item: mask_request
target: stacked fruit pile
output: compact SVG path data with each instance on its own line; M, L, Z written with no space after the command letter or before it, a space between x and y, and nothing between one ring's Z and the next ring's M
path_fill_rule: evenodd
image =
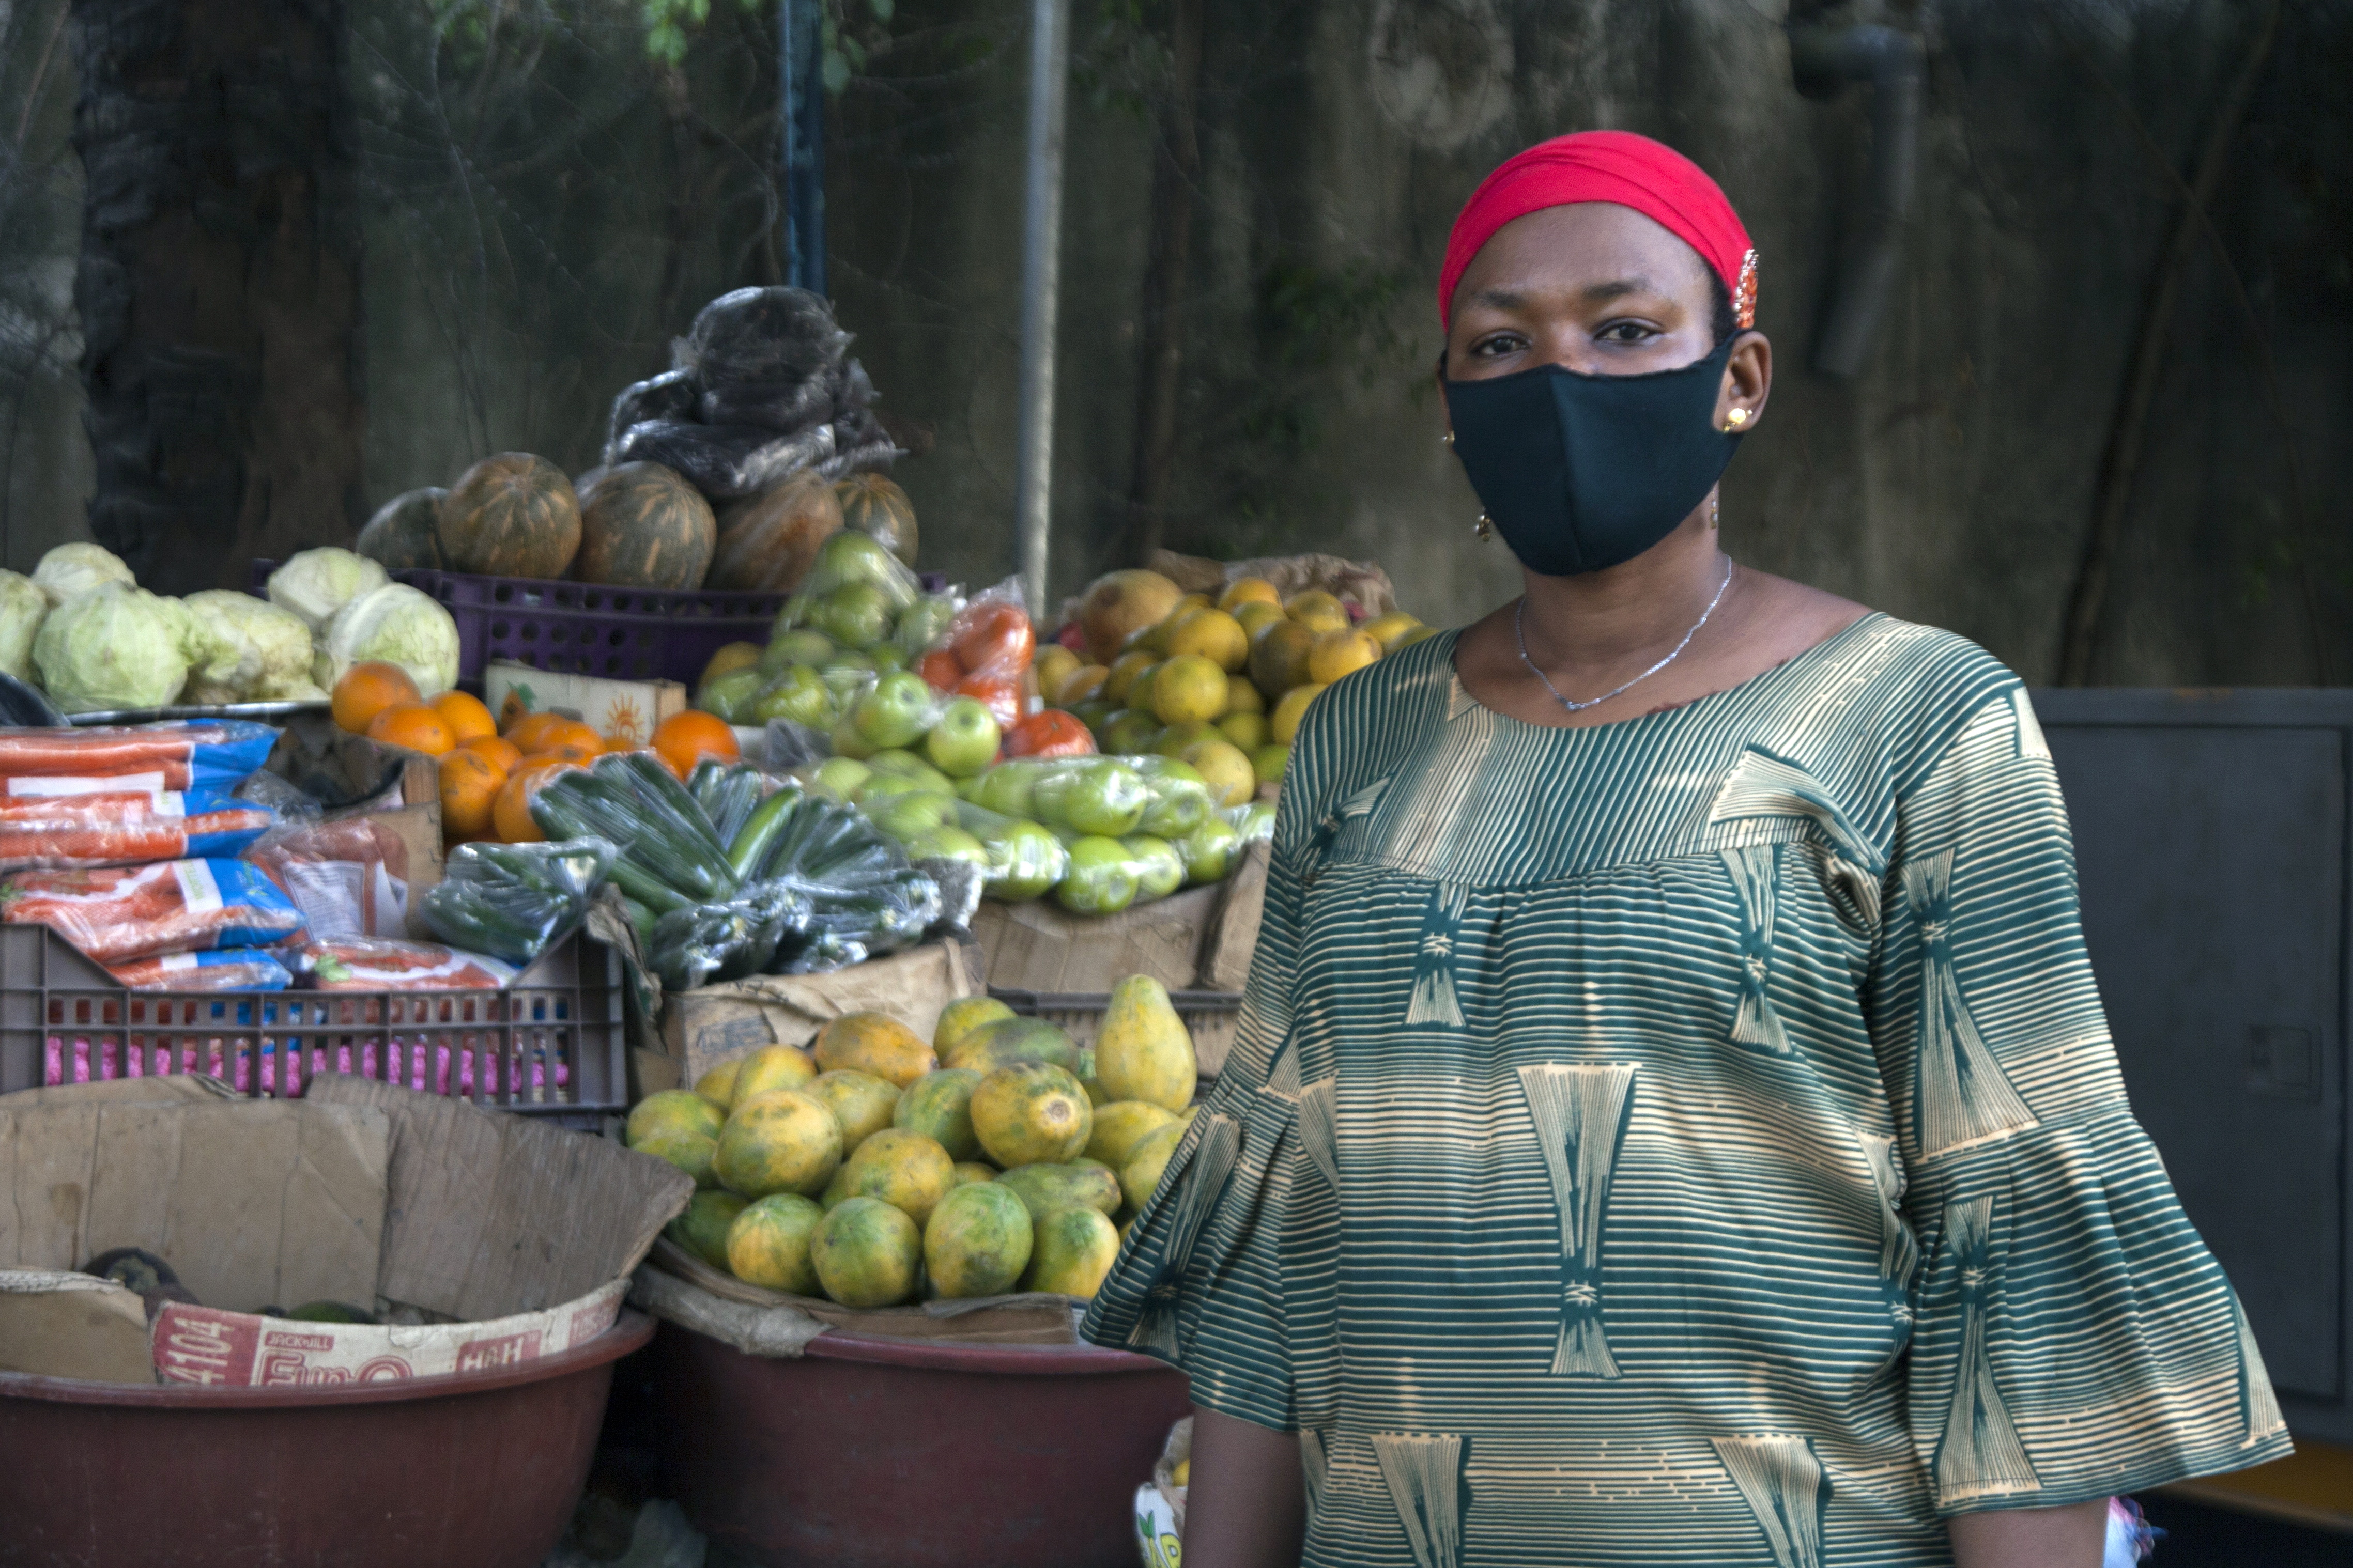
M1050 647L1038 658L1038 685L1049 701L1085 724L1104 753L1177 757L1230 793L1282 779L1290 744L1306 708L1330 683L1436 632L1402 611L1356 621L1350 606L1328 593L1311 589L1285 599L1264 579L1242 577L1217 596L1182 594L1169 579L1150 572L1121 572L1097 581L1084 600L1076 648Z
M1062 1030L984 997L955 1002L943 1012L932 1045L883 1014L858 1013L828 1023L808 1052L772 1046L711 1072L694 1089L650 1095L628 1118L629 1146L670 1161L695 1178L700 1191L669 1233L680 1246L750 1284L864 1310L925 1298L977 1298L1029 1289L1092 1298L1114 1259L1129 1222L1152 1194L1189 1121L1198 1072L1191 1039L1158 983L1139 975L1119 984L1095 1047L1081 1052Z

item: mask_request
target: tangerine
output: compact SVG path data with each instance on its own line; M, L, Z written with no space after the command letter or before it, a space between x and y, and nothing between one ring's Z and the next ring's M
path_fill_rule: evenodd
M503 736L522 751L528 752L538 750L549 731L568 721L562 715L544 710L525 710L511 721L502 730Z
M740 759L740 747L732 727L716 716L693 710L674 714L657 727L650 741L653 751L682 780L703 757L713 757L731 763Z
M493 812L499 795L508 781L508 773L493 761L478 751L459 748L442 757L439 766L439 790L445 835L450 842L480 837L491 831Z
M420 701L396 705L382 710L370 721L364 732L372 741L438 757L452 750L455 742L448 727L435 709Z
M354 664L336 681L332 697L331 712L336 726L353 733L365 733L375 718L385 710L400 705L419 703L422 698L414 681L403 668L388 662L373 660Z
M493 735L460 741L457 750L480 754L498 766L501 773L511 773L523 761L523 754L516 745L502 738Z
M430 704L439 714L451 733L454 742L460 745L476 738L494 738L498 732L495 722L485 704L470 694L453 689L432 698Z
M509 737L528 754L547 754L572 748L590 758L601 754L604 747L604 738L591 726L581 721L554 716L554 722L534 729L532 741L522 740L512 733ZM518 735L523 727L518 726Z
M556 773L580 765L568 760L531 758L512 773L499 792L493 806L492 822L498 838L508 843L540 842L545 837L530 813L530 801L541 786Z

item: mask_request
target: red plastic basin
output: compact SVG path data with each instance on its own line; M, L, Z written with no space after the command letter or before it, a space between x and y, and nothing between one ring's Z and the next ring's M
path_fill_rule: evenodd
M614 1328L586 1347L492 1372L395 1383L275 1388L118 1384L0 1373L0 1564L66 1568L537 1568L557 1543L585 1486L617 1360L647 1342L652 1321L627 1310Z
M663 1414L663 1488L715 1543L765 1568L1132 1568L1136 1562L1132 1504L1175 1423L1191 1412L1185 1375L1152 1358L1090 1346L982 1347L824 1334L797 1360L754 1358L702 1335L664 1324L653 1351Z

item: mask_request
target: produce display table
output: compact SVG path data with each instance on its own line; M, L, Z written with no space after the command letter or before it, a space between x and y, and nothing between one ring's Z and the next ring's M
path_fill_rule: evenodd
M653 1351L663 1408L663 1489L717 1545L765 1568L1128 1568L1136 1561L1131 1499L1190 1404L1184 1374L1149 1357L1092 1346L982 1346L824 1333L797 1359L754 1358L702 1334L664 1322Z

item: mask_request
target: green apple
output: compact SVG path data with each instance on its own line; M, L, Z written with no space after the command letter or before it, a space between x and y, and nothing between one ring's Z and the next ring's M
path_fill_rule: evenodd
M864 651L884 641L892 628L894 608L885 590L870 582L851 581L818 596L808 611L809 624L845 647Z
M1015 902L1039 898L1062 879L1069 867L1068 852L1050 831L1037 823L999 817L970 828L985 848L990 864L986 888L988 896L1001 901Z
M1166 839L1145 834L1134 834L1121 839L1136 862L1138 900L1151 900L1165 898L1175 892L1186 881L1187 867L1179 852Z
M696 694L693 707L733 723L737 722L739 713L761 690L765 678L755 667L733 670L705 684Z
M1045 764L1033 759L1016 759L991 767L979 775L974 803L1004 816L1033 820L1036 809L1033 792L1039 780L1047 771Z
M1222 881L1228 873L1231 856L1240 845L1240 836L1234 826L1218 816L1210 815L1192 833L1177 843L1178 851L1184 859L1188 881L1197 886Z
M820 666L841 651L829 637L811 627L800 627L780 632L772 640L763 657L764 668L772 658L777 670L791 664Z
M837 721L830 733L834 754L861 760L871 755L876 748L865 740L847 714Z
M923 737L935 710L936 696L922 677L904 670L882 674L872 688L860 696L851 710L852 723L871 747L881 749L909 747Z
M810 777L809 787L838 801L848 803L870 778L871 770L863 763L845 755L836 755L818 764Z
M953 797L944 791L936 789L927 781L907 775L872 771L852 798L854 803L862 806L878 805L885 800L911 795L938 795L952 801Z
M872 681L878 670L873 660L864 654L844 651L831 655L815 667L839 708L847 708Z
M1145 782L1151 799L1139 826L1141 832L1174 841L1192 833L1210 813L1212 803L1208 784L1198 770L1180 759L1154 756L1134 759L1134 766Z
M1142 777L1133 768L1114 759L1097 757L1070 763L1053 770L1036 786L1035 798L1039 819L1066 827L1078 834L1114 837L1136 830L1150 799Z
M956 803L953 796L917 788L901 792L875 793L878 785L887 781L884 777L871 781L858 803L875 826L912 848L913 842L955 823ZM913 783L905 780L890 780L886 782Z
M1082 700L1068 710L1086 726L1100 744L1103 730L1112 717L1121 710L1118 704L1107 698L1096 697Z
M839 716L835 700L816 668L807 665L791 665L769 680L743 711L746 721L763 723L772 719L785 719L817 730L829 729Z
M1148 752L1163 729L1159 721L1146 710L1132 708L1115 713L1107 720L1099 739L1100 750L1108 754L1137 754Z
M1252 753L1250 759L1254 773L1260 784L1279 783L1283 777L1287 769L1289 745L1270 743L1260 747Z
M1276 807L1272 802L1252 801L1226 815L1226 819L1235 826L1242 843L1271 839L1276 817Z
M902 670L908 668L909 658L903 650L887 641L874 647L869 653L880 670Z
M919 597L901 614L892 641L910 660L934 645L945 643L959 608L953 595L926 594Z
M877 539L860 531L845 529L828 537L819 548L809 574L811 581L831 587L854 584L873 587L881 595L893 616L918 597L921 589L916 580Z
M1074 913L1100 916L1120 913L1134 900L1138 889L1136 864L1127 847L1117 838L1092 835L1078 837L1070 847L1070 867L1054 889L1057 901Z
M877 752L866 761L875 772L923 780L928 788L942 794L952 794L955 788L954 781L913 751L902 748L890 748Z
M973 697L956 697L946 703L924 741L924 751L935 766L951 777L974 777L994 763L1001 742L999 726L987 706Z
M991 866L988 851L976 837L955 826L943 826L907 843L906 847L911 858L918 859L935 858L962 860L971 864L986 877Z

